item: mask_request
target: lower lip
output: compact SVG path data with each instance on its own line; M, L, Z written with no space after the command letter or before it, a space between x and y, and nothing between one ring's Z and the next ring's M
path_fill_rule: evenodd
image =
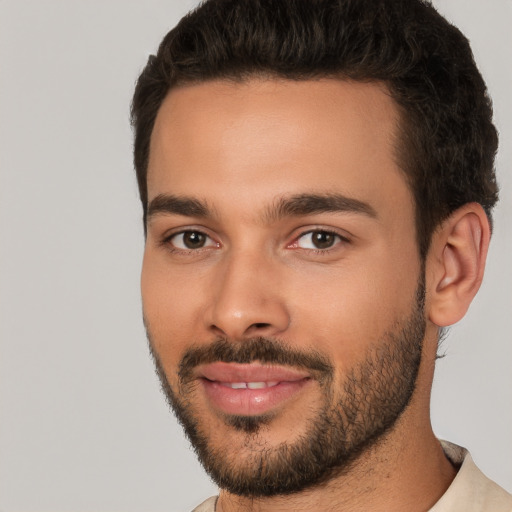
M283 404L296 396L310 380L309 377L295 381L289 381L281 382L274 386L260 389L235 389L211 380L201 379L202 384L208 399L214 407L227 414L233 415L252 416L262 415Z

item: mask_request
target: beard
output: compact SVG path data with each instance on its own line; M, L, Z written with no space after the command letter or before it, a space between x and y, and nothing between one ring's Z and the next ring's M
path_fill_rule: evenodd
M316 351L299 351L279 340L262 337L235 342L219 339L206 346L195 346L186 351L179 366L177 390L170 386L158 354L154 351L148 324L147 329L150 349L165 396L191 443L203 467L219 487L239 496L252 497L266 497L293 493L322 484L350 470L355 461L375 444L384 440L408 405L415 390L426 327L424 312L425 287L422 279L418 286L412 312L398 322L375 343L369 347L362 362L345 374L341 384L334 385L334 367L327 356ZM265 441L265 431L272 428L273 413L255 416L224 415L222 419L227 428L244 436L243 455L229 442L229 430L221 446L212 441L208 420L195 410L193 396L196 386L191 373L199 365L217 361L241 363L259 362L272 365L284 365L308 370L320 387L322 398L313 411L304 432L296 440L269 446Z

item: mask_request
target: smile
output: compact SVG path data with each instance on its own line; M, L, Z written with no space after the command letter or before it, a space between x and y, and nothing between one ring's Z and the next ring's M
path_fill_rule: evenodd
M228 387L232 389L262 389L276 386L279 383L276 381L271 381L269 382L220 382L220 385Z
M284 406L293 400L312 380L308 372L280 366L266 366L259 363L244 364L216 362L200 367L196 376L201 385L206 400L212 408L224 414L250 416L263 414Z

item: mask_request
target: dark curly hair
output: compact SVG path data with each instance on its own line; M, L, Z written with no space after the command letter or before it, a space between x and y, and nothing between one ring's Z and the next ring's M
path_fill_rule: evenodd
M481 204L489 217L499 194L494 169L494 159L497 147L497 133L492 121L492 108L485 84L475 64L469 42L461 32L442 17L429 2L422 0L207 0L189 13L165 36L155 56L151 55L137 83L132 104L131 117L134 130L134 160L145 216L147 207L147 169L151 134L157 113L169 90L176 86L218 79L243 81L259 75L296 80L330 78L385 82L400 111L399 141L396 161L404 173L415 198L417 234L420 254L425 258L434 229L455 210L466 203L475 201Z

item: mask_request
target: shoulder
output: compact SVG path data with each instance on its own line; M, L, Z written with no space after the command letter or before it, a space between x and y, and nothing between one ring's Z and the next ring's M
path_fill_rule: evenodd
M457 475L447 491L429 512L512 512L512 495L499 486L480 471L467 450L451 443L441 441L442 445L446 455L454 465L459 467Z
M215 508L218 496L214 496L209 498L195 508L194 508L192 512L215 512Z

